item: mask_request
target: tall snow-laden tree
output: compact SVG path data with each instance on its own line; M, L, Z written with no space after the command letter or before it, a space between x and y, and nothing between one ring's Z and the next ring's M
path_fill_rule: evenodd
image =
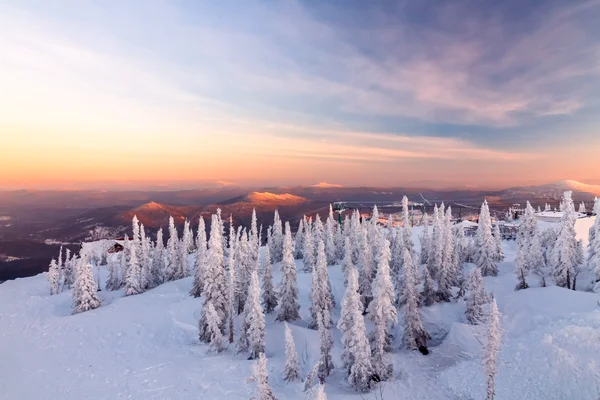
M344 246L345 252L341 267L342 271L344 275L344 285L347 285L348 280L348 276L350 269L354 267L352 261L352 248L349 237L345 237L345 242Z
M113 258L109 256L107 262L108 275L105 286L105 289L110 291L119 289L121 286L121 281L120 283L121 275L119 269L119 265Z
M248 328L247 332L251 359L258 358L259 354L264 352L265 343L264 341L266 329L264 312L260 303L260 289L257 271L252 271L250 278L250 283L245 312L245 322Z
M74 282L75 276L75 267L73 264L70 250L66 248L65 260L63 270L63 290L65 288L70 289Z
M492 225L487 200L484 200L479 217L477 233L476 234L476 252L475 261L477 265L481 270L483 276L498 276L498 268L495 262L496 244L492 234Z
M517 253L515 263L515 272L517 276L517 282L515 290L525 289L529 287L526 281L526 277L527 273L525 263L526 265L525 256L525 249L521 248L522 247L517 247Z
M429 225L425 224L423 232L423 234L420 238L421 248L420 259L420 263L424 265L428 263L429 248L430 244L430 240ZM425 214L424 219L427 215Z
M470 324L477 325L482 323L484 318L484 305L488 303L488 297L484 288L482 275L479 268L476 268L470 273L467 284L466 309L466 313L465 311L466 318Z
M235 330L236 304L235 294L236 284L235 278L236 274L235 270L237 253L238 249L236 236L235 232L230 239L230 249L228 263L229 268L227 278L228 303L227 304L229 343L233 343L234 341Z
M529 250L528 256L528 260L527 264L531 267L532 271L538 275L540 279L540 286L546 287L546 278L550 276L550 272L548 269L546 261L543 253L543 249L541 244L541 240L539 231L536 231L533 236Z
M136 215L135 214L132 220L132 236L131 249L136 252L136 255L139 261L141 258L141 243L140 224L138 219Z
M372 250L367 235L367 228L363 226L360 230L358 246L359 250L358 262L359 274L359 291L361 295L361 300L363 303L365 309L367 308L372 299L372 288L373 270L374 272L373 263Z
M50 295L54 295L60 293L60 274L58 265L55 259L52 259L49 268L47 275L48 280L50 285Z
M391 365L386 365L384 358L385 349L390 347L390 326L398 321L396 308L394 306L395 295L394 294L394 288L390 276L389 262L391 258L390 245L388 239L382 239L383 243L381 253L379 258L373 292L374 297L369 306L368 314L375 327L372 337L372 366L375 374L379 376L381 380L386 380L390 378L392 374L392 370Z
M289 222L286 222L286 227L283 245L283 258L281 264L282 276L282 280L280 288L280 306L277 318L278 321L292 321L300 319L298 300L297 273L293 255L291 231Z
M310 272L313 270L315 263L315 258L314 239L312 229L312 224L310 219L309 219L304 229L303 252L303 260L304 266L303 268L304 272Z
M267 360L264 353L260 353L256 362L252 367L252 375L251 380L256 383L256 390L254 395L250 400L277 400L273 393L271 388L268 383Z
M323 383L330 374L334 367L331 351L333 347L333 341L329 327L331 318L329 310L325 308L318 314L318 328L320 339L320 359L318 373L320 382Z
M443 216L442 209L443 211L443 203L442 208L438 208L437 205L434 205L432 234L430 241L427 267L429 268L430 274L433 279L437 279L442 264L443 258L443 222L442 224Z
M242 232L241 238L237 245L236 258L236 265L235 269L236 273L236 287L235 291L237 312L239 314L243 311L245 303L247 299L251 272L253 268L248 241L248 236L245 229L242 229L241 234Z
M341 314L337 326L342 334L342 348L343 346L342 359L343 365L348 375L348 383L358 391L365 392L371 388L371 382L373 371L371 363L371 352L367 338L364 318L362 314L362 304L358 290L358 275L356 269L350 265L348 273L348 282L343 300L341 306Z
M73 314L88 311L100 307L101 303L97 296L97 285L93 275L92 266L84 257L78 261L75 268L76 269L74 287L72 294Z
M219 326L222 333L225 333L225 327L228 315L228 300L227 278L225 274L225 263L222 237L222 233L217 215L213 214L211 221L211 225L209 247L207 255L207 266L204 285L204 305L206 306L211 301L219 318ZM208 323L206 313L206 307L203 307L199 323L200 340L209 343L211 339L208 327Z
M590 277L593 291L600 294L600 199L595 198L593 212L596 216L593 224L589 230L588 257L588 263L591 273Z
M152 274L154 281L153 287L156 287L164 282L165 264L164 249L163 232L161 227L157 233L156 245L153 250L152 263Z
M165 281L170 281L178 279L178 274L180 270L180 262L178 253L177 249L179 241L177 230L176 230L173 217L171 215L169 218L169 238L167 242L167 264L165 272Z
M443 243L441 247L442 254L440 267L438 273L438 289L437 296L440 301L450 301L452 285L455 280L455 269L453 264L454 250L454 236L452 230L451 213L451 209L450 205L447 209L441 225L441 239Z
M152 274L152 268L150 254L150 239L146 236L145 231L144 225L141 223L140 230L140 235L141 241L140 245L141 251L140 265L141 269L140 278L140 285L144 291L154 287L153 284L154 280Z
M505 257L502 246L502 236L499 229L499 225L495 224L493 228L493 232L492 234L494 238L495 242L495 256L494 261L499 262L503 261Z
M414 261L416 256L412 235L412 231L411 226L412 226L412 222L410 218L408 200L406 196L403 196L402 202L403 212L403 224L402 228L403 232L403 238L405 246L404 247L409 250L409 251Z
M199 224L196 242L196 248L193 286L190 295L194 297L200 297L202 294L204 283L204 277L206 266L207 245L206 240L206 229L204 219L201 215L199 218Z
M497 368L498 362L497 357L500 345L501 336L500 319L500 314L495 299L492 299L488 329L488 338L486 346L484 349L483 362L485 368L487 384L486 396L486 400L493 400L495 395L495 376L497 372Z
M335 227L336 223L333 216L333 210L330 204L330 210L329 215L326 221L325 228L325 239L324 243L325 247L325 253L328 266L329 265L333 265L337 259L337 256L335 240Z
M317 261L312 273L312 284L310 297L311 299L311 305L310 309L312 318L309 328L313 329L318 327L318 318L321 314L323 310L328 310L330 317L330 313L333 308L333 302L326 262L326 259L323 241L319 241L318 246ZM331 324L331 320L325 321L328 328Z
M253 208L251 220L251 226L249 234L249 240L250 256L253 263L259 263L259 252L260 246L256 212L255 208Z
M584 214L588 213L587 212L586 207L584 202L582 201L579 206L578 212Z
M406 248L404 251L404 285L403 289L405 300L403 309L404 321L404 342L407 348L412 349L419 349L426 346L427 342L431 337L422 325L420 313L418 306L418 291L415 283L414 270L412 266L413 261L409 252Z
M211 301L207 303L206 308L207 334L210 335L210 342L209 351L217 353L223 349L223 335L220 328L220 318L213 305Z
M190 247L192 246L193 240L193 236L190 235L190 228L189 221L185 219L184 225L182 239L180 243L179 250L180 254L179 256L180 260L178 274L177 272L178 280L189 276L190 272L188 256Z
M431 276L428 268L425 265L422 271L423 280L422 278L423 284L423 291L421 294L421 301L422 305L427 306L434 304L437 299L435 289L434 282Z
M283 231L282 222L279 216L278 210L275 210L272 234L270 240L268 244L270 248L271 256L274 263L280 262L282 260L283 242Z
M298 357L294 340L291 330L286 322L284 322L285 328L285 358L284 375L284 379L286 382L295 381L300 379L300 367Z
M135 249L133 248L130 255L129 265L128 265L125 283L125 296L141 294L144 291L142 286L141 277L141 270Z
M552 258L553 274L557 285L562 287L571 288L573 274L578 262L577 243L575 228L575 224L577 217L571 196L572 192L568 191L564 193L562 202L563 206L563 211L561 219L561 224L557 239L552 252Z
M273 283L272 266L270 258L269 248L267 246L265 253L265 261L263 270L262 281L262 302L266 313L269 314L274 311L278 304L277 295Z
M303 258L304 238L305 220L305 216L304 216L300 219L298 228L296 232L295 236L294 255L295 259L301 259Z
M342 226L339 222L335 226L334 239L334 243L335 249L336 259L341 260L343 259L345 253L344 248L345 238L342 231Z

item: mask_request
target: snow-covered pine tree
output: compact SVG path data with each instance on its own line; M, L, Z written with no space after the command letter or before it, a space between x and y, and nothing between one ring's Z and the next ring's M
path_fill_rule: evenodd
M178 279L178 273L181 269L179 265L180 262L179 257L177 250L179 240L177 231L175 227L173 216L169 216L169 238L167 242L167 263L165 273L165 281L170 281Z
M314 239L312 230L313 229L310 217L307 223L304 228L303 251L303 268L304 272L312 272L315 264L315 256Z
M264 340L266 328L265 327L265 319L264 312L260 303L260 289L257 271L252 271L250 278L250 284L246 303L244 311L246 331L241 333L247 335L250 354L250 359L254 359L258 357L259 354L264 352Z
M463 264L467 261L468 257L468 251L469 253L468 245L465 238L463 225L459 223L454 226L455 244L455 248L458 252L459 258L459 265L461 269Z
M420 263L425 266L428 262L429 248L430 244L430 240L429 225L426 223L424 227L423 234L420 238L421 248L420 259ZM425 220L427 216L427 214L426 213L424 216Z
M441 210L443 210L443 203L442 208L438 208L437 205L434 205L432 234L430 240L427 269L429 268L430 275L433 279L437 279L442 264L443 256L443 227L442 220L443 215Z
M371 340L372 359L371 363L375 374L377 374L381 380L388 380L392 375L392 365L385 365L384 355L385 351L390 345L390 326L398 321L396 308L394 306L395 295L394 294L394 288L390 276L390 272L389 263L391 258L390 245L388 239L382 238L383 246L382 244L377 269L377 274L374 282L373 297L373 301L369 304L368 313L369 318L373 323L375 327Z
M79 260L73 260L77 262L76 267L74 287L72 293L73 314L88 311L100 307L101 303L97 296L97 284L93 275L92 265L84 257Z
M291 330L286 322L284 322L285 330L285 357L284 376L284 380L287 382L298 380L300 379L300 367L298 357L294 340Z
M63 271L63 285L62 290L66 289L64 288L70 289L74 282L75 276L74 266L72 261L71 252L69 249L66 249L65 259Z
M254 264L258 263L259 259L259 251L260 247L259 238L259 234L257 222L256 210L257 209L253 208L251 220L251 226L249 234L248 242L250 250L250 255L251 259Z
M135 214L132 220L132 232L131 250L136 252L136 254L138 261L141 259L141 239L140 224L138 219Z
M144 290L142 286L141 277L142 270L137 257L137 253L133 247L132 249L128 267L125 282L125 296L141 294Z
M295 259L302 259L303 257L303 253L304 243L303 245L304 235L305 224L304 222L306 217L304 216L300 219L298 228L296 232L295 237L294 255Z
M484 318L484 305L488 303L488 297L485 291L482 275L479 268L474 268L472 272L470 273L467 284L466 307L465 315L468 322L473 325L477 325L482 323Z
M362 314L363 307L358 290L358 274L354 266L350 266L348 272L348 282L341 307L341 314L337 326L342 334L342 348L343 346L342 359L343 365L348 375L348 383L360 392L367 392L371 387L371 382L373 371L371 363L371 352L367 338L364 318Z
M481 270L483 276L498 276L498 268L495 263L496 243L492 234L492 225L487 200L484 200L479 217L478 226L476 237L476 245L477 251L475 259L476 264Z
M250 249L248 243L248 236L244 227L241 232L241 240L237 243L236 260L236 264L235 268L236 274L236 286L235 290L236 302L236 306L238 315L242 313L248 296L248 291L251 271L253 267L250 254Z
M310 297L311 303L310 311L313 319L309 325L310 330L318 327L318 318L321 314L323 310L328 310L330 317L330 313L333 308L333 302L330 283L327 269L325 252L323 241L319 241L318 244L317 261L312 273L312 284ZM328 328L331 324L331 320L325 321Z
M573 202L571 196L572 192L568 191L564 193L562 202L563 208L563 213L561 219L561 224L557 239L552 252L552 261L553 273L557 286L565 287L570 289L574 271L578 261L576 232L574 227L577 217L574 210Z
M588 264L590 271L590 275L592 288L595 293L600 293L600 199L595 198L593 212L596 216L595 220L589 231L588 256Z
M587 212L586 207L584 202L582 201L579 206L578 212L584 214L588 213Z
M546 278L551 275L549 270L548 270L546 261L543 254L543 249L541 243L539 230L538 232L537 229L532 238L530 247L527 255L529 261L526 263L531 267L533 272L539 276L540 280L539 286L546 287Z
M600 199L595 198L594 202L593 213L596 217L593 224L589 229L588 254L588 263L595 256L596 252L595 253L596 241L596 234L600 229Z
M50 295L54 295L60 293L60 274L58 265L55 259L52 259L49 268L47 275L47 279L48 279L50 287Z
M153 285L155 287L163 283L164 281L165 263L164 250L163 231L161 227L157 233L156 244L153 250L152 263L152 276L154 280Z
M230 237L230 249L228 263L229 268L227 276L227 288L228 296L227 311L228 319L227 317L229 338L229 344L234 342L235 329L236 305L235 291L236 287L236 272L235 270L237 253L238 249L237 242L237 236L235 233L231 239Z
M335 224L334 241L334 242L336 258L338 260L342 260L345 254L344 249L345 238L344 237L341 224L337 223Z
M107 263L108 275L105 285L105 289L110 291L119 289L121 286L120 277L121 277L117 262L110 255L107 259Z
M501 314L498 309L495 298L491 302L488 330L488 339L485 349L484 347L483 362L485 369L487 383L486 400L493 400L495 395L495 376L497 372L497 368L498 362L497 357L500 345L501 336L500 319Z
M412 349L419 349L426 346L427 342L431 337L422 325L420 313L418 306L418 292L414 275L413 261L409 249L404 249L404 283L403 291L405 298L403 310L404 318L404 342L407 348Z
M271 388L268 383L267 360L264 353L260 353L255 364L252 367L252 374L251 381L255 382L257 387L254 395L250 400L277 400L273 393Z
M297 273L292 250L292 237L289 222L286 222L286 226L283 247L283 258L281 263L282 279L280 290L280 307L276 321L292 321L300 319L298 300Z
M517 247L517 252L515 262L515 273L517 276L517 282L515 290L519 290L528 288L529 286L526 281L526 277L527 273L525 257L525 249L521 248L522 247Z
M195 266L193 286L190 295L194 297L200 297L202 294L204 283L204 277L206 266L207 245L206 240L206 229L204 219L200 214L199 219L199 224L196 242Z
M422 270L423 291L421 294L421 304L425 306L429 306L435 303L437 299L433 280L430 274L428 266L424 266Z
M315 250L315 256L316 254L317 248L319 241L325 241L325 236L324 227L319 215L317 214L315 217L314 223L312 227L313 243L315 247L314 252Z
M265 258L262 279L262 303L265 309L265 313L269 314L274 311L278 304L277 295L273 283L272 266L270 258L269 248L267 246L265 253Z
M395 290L398 296L400 293L401 282L403 279L403 251L405 247L405 243L403 237L403 232L401 228L396 228L394 237L391 243L391 252L390 273Z
M279 216L278 210L275 210L274 215L274 221L272 227L272 234L268 244L270 248L271 255L273 263L281 262L282 258L283 234L282 222Z
M495 224L493 228L493 232L492 234L495 241L495 254L494 252L495 258L493 259L497 262L500 262L504 260L505 257L502 246L502 236L499 229L499 225Z
M152 267L150 255L150 239L146 236L145 231L144 225L142 223L140 226L140 235L141 241L140 245L141 251L140 266L141 270L140 275L140 285L144 291L154 287L153 284L154 282L152 274Z
M129 238L125 234L123 249L120 254L119 266L120 274L120 280L121 286L119 287L124 287L126 282L127 276L127 272L129 267L128 263L129 249Z
M209 352L219 353L223 348L223 335L220 328L220 318L213 305L211 301L206 306L207 333L210 337L210 341Z
M313 397L313 400L327 400L327 396L326 396L324 388L324 384L320 383L319 384L317 387L317 389Z
M311 389L314 385L314 381L318 374L318 369L321 361L317 361L319 362L316 362L308 373L304 380L304 390L302 391L306 392Z
M342 271L344 275L344 285L347 285L348 280L348 276L350 269L354 267L352 263L352 248L349 237L345 237L344 252L345 252L341 267Z
M336 223L334 219L333 214L332 206L330 204L330 210L329 215L326 221L325 228L325 239L324 243L325 247L325 256L326 254L327 265L333 265L337 259L336 252L336 247L334 233L335 235L335 227Z
M331 351L333 347L333 341L329 327L331 326L331 317L328 309L324 308L318 315L318 328L320 339L320 359L318 372L318 376L321 383L324 383L326 379L330 374L334 367Z
M219 220L217 215L213 214L211 220L211 225L209 245L207 256L207 266L204 285L204 305L206 306L211 301L219 318L219 326L223 334L225 331L225 327L228 315L228 300L227 278L225 274L225 265L222 235ZM208 322L206 316L206 307L203 307L199 323L199 340L209 343L211 339L208 329Z
M192 246L193 240L193 236L190 235L190 225L188 220L186 219L184 223L183 234L178 248L179 254L179 268L177 271L177 279L181 279L189 276L190 272L188 256L190 247Z
M367 228L361 226L358 245L359 249L358 265L359 273L359 291L361 295L361 300L365 309L367 308L372 299L372 284L374 268L372 262L373 262L372 251L367 235Z
M409 251L414 261L416 256L412 235L412 228L411 230L412 223L409 211L408 200L406 196L403 196L402 202L403 212L403 224L402 228L403 232L403 238L405 246L404 247L409 250Z
M441 227L441 238L442 242L441 251L442 253L441 262L437 277L438 285L437 298L441 301L450 301L451 297L452 284L456 280L454 275L455 269L453 264L454 248L454 236L452 232L452 221L451 208L449 205L442 220Z

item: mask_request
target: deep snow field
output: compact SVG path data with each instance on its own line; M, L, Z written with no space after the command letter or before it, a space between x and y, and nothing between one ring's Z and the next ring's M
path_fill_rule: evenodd
M246 381L253 362L229 349L217 355L207 353L208 346L199 342L197 328L202 301L189 296L192 277L167 283L140 295L124 297L122 291L98 293L103 303L99 309L72 316L70 290L51 297L45 274L0 284L0 400L108 399L250 399L254 386ZM484 277L486 289L494 293L500 310L503 333L496 384L496 400L569 399L596 400L600 397L600 295L555 287L537 288L537 279L530 277L528 281L532 288L514 292L516 280L513 270L516 242L504 242L506 260L499 265L499 277ZM423 321L432 338L429 356L396 348L389 356L395 366L395 380L381 384L370 393L360 395L343 386L344 375L337 369L328 379L325 388L329 399L394 399L485 399L485 380L480 360L481 344L485 342L485 326L474 327L465 323L463 300L457 302L438 304L422 309ZM282 377L284 358L284 325L274 322L274 315L267 315L266 355L268 359L269 381L278 399L310 399L301 382L287 384ZM298 272L302 320L291 325L304 375L320 357L318 332L306 328L309 320L310 273ZM329 272L337 307L334 322L339 316L339 306L344 292L343 277L339 266L331 266ZM334 328L334 363L341 364L340 332ZM578 220L577 233L587 244L587 230L592 219ZM587 286L587 273L577 278L581 291ZM420 228L414 228L413 235L418 248ZM273 267L276 283L280 278L278 264ZM540 222L541 229L553 224ZM474 266L466 264L467 272Z

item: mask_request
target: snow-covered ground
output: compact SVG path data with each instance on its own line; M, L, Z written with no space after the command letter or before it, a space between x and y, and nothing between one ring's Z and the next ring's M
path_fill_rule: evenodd
M252 363L229 349L217 355L207 355L207 346L198 341L197 326L202 300L189 297L192 278L167 283L140 295L124 297L122 291L100 293L102 308L72 316L70 291L50 297L45 273L34 277L5 282L0 285L0 399L111 399L249 399L254 385L246 381ZM486 288L495 294L502 315L503 338L496 384L496 400L570 399L599 400L600 391L600 296L591 293L552 287L514 291L516 279L513 270L515 242L504 242L506 261L500 264L499 277L485 277ZM398 349L389 357L394 362L396 379L362 396L342 386L343 375L338 369L327 379L326 390L329 399L397 399L485 399L485 382L480 357L485 328L465 324L463 301L435 305L423 309L424 324L432 336L430 356ZM305 399L302 383L286 384L282 378L284 359L284 326L267 315L266 353L268 360L269 380L278 399ZM302 321L290 324L305 374L319 358L319 333L306 328L309 318L310 274L298 272ZM344 289L342 274L338 265L329 268L333 292L338 303L336 319ZM340 366L340 333L334 328L334 362ZM587 242L587 230L578 225L577 234ZM276 282L281 278L276 264L274 271ZM416 244L420 227L413 230ZM580 280L582 287L587 278L583 275ZM542 228L554 225L542 222Z

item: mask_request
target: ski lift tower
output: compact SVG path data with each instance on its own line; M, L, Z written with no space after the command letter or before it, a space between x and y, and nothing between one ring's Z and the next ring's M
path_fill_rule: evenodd
M338 223L340 224L340 228L342 225L342 216L343 212L347 210L346 203L344 202L334 202L332 206L333 211L338 213Z

